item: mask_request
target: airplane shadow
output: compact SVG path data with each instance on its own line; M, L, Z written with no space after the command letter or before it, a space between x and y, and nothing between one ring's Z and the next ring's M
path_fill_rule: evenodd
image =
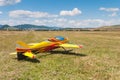
M23 60L26 61L27 61L35 63L39 63L41 62L37 59L31 59L27 58Z
M51 54L46 54L39 56L38 57L38 58L42 58L50 55L59 54L70 55L83 57L88 56L86 54L80 53L71 52L71 50L64 51L60 51L56 50L58 51L52 51L48 52Z
M61 54L68 55L79 56L84 57L88 55L85 54L72 52L68 50L69 51L50 51L51 54Z
M49 51L50 54L44 54L40 56L36 57L38 58L42 58L50 55L59 54L70 55L84 57L88 55L81 53L76 53L71 51L71 50L64 51L60 51L56 50L58 51ZM17 60L20 61L27 61L35 63L39 63L41 62L37 59L34 59L26 58L22 60ZM15 59L17 59L16 57Z
M19 61L26 61L35 63L39 63L41 62L37 59L34 59L26 58L22 60L18 60L17 58L13 58L16 59Z

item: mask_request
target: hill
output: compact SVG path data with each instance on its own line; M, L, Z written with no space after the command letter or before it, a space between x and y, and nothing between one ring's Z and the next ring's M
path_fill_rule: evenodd
M18 25L14 26L4 25L0 27L1 30L60 30L62 28L56 27L51 27L42 25L38 26L39 25L26 24L21 24L23 25Z
M71 28L67 28L53 27L41 25L37 25L27 24L22 24L20 25L13 26L5 25L0 25L0 30L34 30L39 31L40 30L44 31L51 30L58 30L71 31L120 31L120 25L117 25L105 26L94 28L73 28L75 27Z
M3 25L0 25L0 29L2 26Z
M106 31L119 31L120 29L120 25L113 25L109 26L103 26L95 29L95 30Z

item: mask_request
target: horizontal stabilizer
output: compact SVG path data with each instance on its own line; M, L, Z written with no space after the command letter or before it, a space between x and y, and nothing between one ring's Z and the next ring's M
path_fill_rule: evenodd
M36 58L35 57L35 56L32 52L28 51L28 52L23 53L23 55L28 57L32 59Z

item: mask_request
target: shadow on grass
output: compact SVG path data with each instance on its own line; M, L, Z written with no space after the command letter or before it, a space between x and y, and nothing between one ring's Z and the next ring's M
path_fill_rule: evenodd
M23 60L26 61L27 61L35 63L39 63L41 62L37 59L31 59L27 58Z
M17 59L19 61L26 61L35 63L39 63L41 62L37 59L33 59L27 58L20 60L19 60L16 58L13 59Z
M66 50L68 51L52 51L48 52L51 54L46 54L39 56L38 57L38 58L42 58L50 55L59 54L70 55L83 57L88 56L86 54L80 53L71 52L71 50Z
M73 50L68 50L66 51L52 51L48 52L51 54L46 54L36 57L38 58L42 58L50 55L59 54L70 55L84 57L88 55L81 53L70 52ZM37 59L24 58L26 59L18 60L19 61L27 61L35 63L39 63L41 62ZM15 59L17 59L16 57Z
M70 50L66 51L50 51L51 54L62 54L69 55L78 56L82 56L80 57L88 56L85 54L72 52L70 51L72 50L68 51Z

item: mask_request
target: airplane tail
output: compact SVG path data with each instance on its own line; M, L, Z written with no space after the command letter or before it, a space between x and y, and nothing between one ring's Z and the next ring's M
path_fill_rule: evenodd
M27 50L29 51L21 52L14 52L9 54L12 55L17 55L17 59L20 60L28 58L27 57L31 59L35 59L36 58L36 54L35 56L31 51Z
M17 59L20 60L27 59L25 58L35 59L37 57L30 51L28 51L23 53L19 52L17 54Z
M30 48L30 46L25 43L21 41L17 41L17 45L18 44L23 47L26 48Z
M27 48L22 50L23 49L20 49L24 52L26 52L28 48L29 50L30 46L25 43L21 41L17 41L16 43L18 44L16 48L16 50L22 47L23 48ZM10 55L16 55L17 53L17 51L15 52L10 53Z
M27 57L31 59L35 59L36 57L31 51L30 46L25 43L21 41L17 41L17 45L18 44L23 47L25 48L18 48L20 47L16 48L16 52L10 53L10 55L12 55L16 54L19 61L20 60L27 58Z

